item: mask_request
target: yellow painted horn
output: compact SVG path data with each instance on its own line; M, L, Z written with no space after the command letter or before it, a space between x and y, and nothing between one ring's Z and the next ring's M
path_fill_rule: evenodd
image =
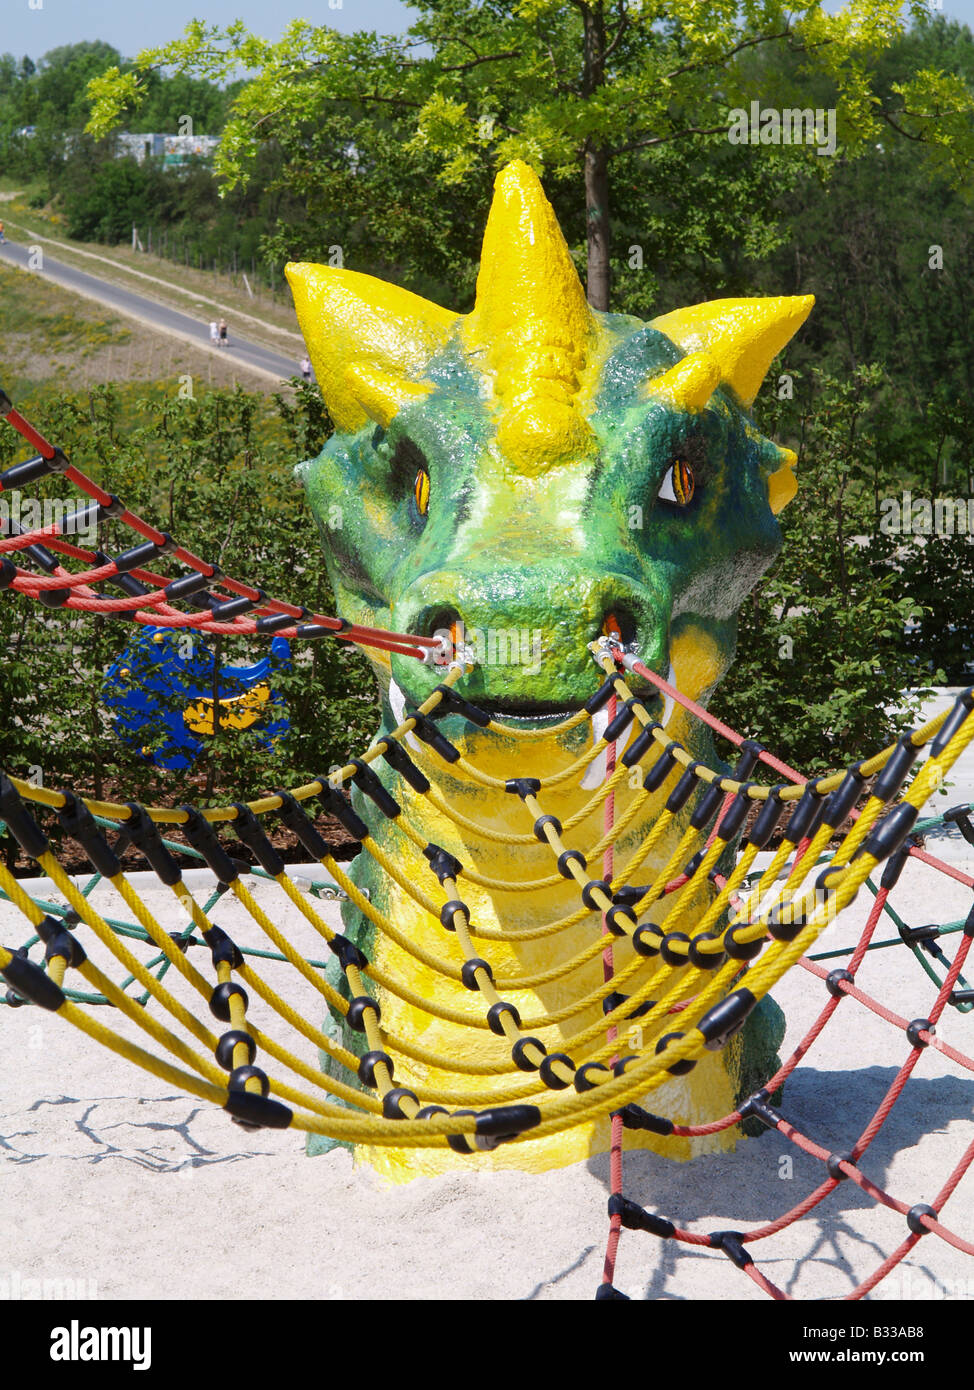
M588 352L599 331L554 212L534 171L522 161L513 161L498 174L484 238L474 309L464 323L463 339L472 364L487 379L498 411L498 442L504 454L526 472L536 472L561 457L569 457L587 449L593 440L577 401Z
M345 371L345 382L354 398L370 418L386 429L404 405L423 399L428 396L432 388L427 384L417 384L400 377L393 376L368 363L356 363Z
M697 352L689 355L673 366L662 376L650 381L648 391L651 396L664 401L679 409L694 411L702 410L721 381L721 368L715 359L706 352Z
M420 382L432 357L441 350L458 316L408 291L353 271L305 263L290 263L286 268L300 326L324 400L338 430L349 432L361 429L373 415L365 403L366 399L390 420L388 380L404 382L403 392L408 398L410 383ZM360 370L360 377L349 371L350 367Z
M814 296L716 300L673 311L652 321L652 326L662 332L687 353L705 352L719 364L722 383L730 386L743 405L750 408L773 360L804 322L814 305Z
M777 514L796 496L798 485L794 470L798 461L797 454L786 448L779 448L780 467L769 475L767 480L769 504L773 513Z

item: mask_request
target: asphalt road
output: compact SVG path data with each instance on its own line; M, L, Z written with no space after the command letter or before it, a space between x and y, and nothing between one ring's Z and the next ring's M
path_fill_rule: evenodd
M148 327L178 338L203 350L212 352L278 381L299 374L298 360L247 340L230 326L230 344L226 349L211 346L209 335L209 320L204 322L52 258L44 249L43 268L32 272L70 291L94 300ZM0 257L7 262L28 271L29 248L7 240L0 248Z

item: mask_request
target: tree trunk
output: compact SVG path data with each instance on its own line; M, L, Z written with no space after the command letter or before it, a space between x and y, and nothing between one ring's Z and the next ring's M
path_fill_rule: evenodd
M605 147L594 147L587 141L585 152L585 181L587 248L587 295L589 304L595 309L605 311L609 310L610 272L610 224L608 198L609 192L609 157Z
M584 173L586 208L587 262L587 296L590 305L597 310L608 311L609 305L610 271L609 154L607 146L596 144L590 137L584 145ZM590 98L606 81L605 68L606 34L602 0L581 6L584 29L582 90L584 98Z

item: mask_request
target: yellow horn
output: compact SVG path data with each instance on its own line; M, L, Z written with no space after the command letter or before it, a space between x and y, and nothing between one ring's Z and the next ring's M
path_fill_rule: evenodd
M521 472L536 473L565 457L576 457L593 446L593 437L578 406L590 346L597 340L598 328L553 210L533 169L518 159L499 172L484 237L474 309L464 322L463 338L473 366L483 374L498 411L497 443Z
M713 301L674 311L652 321L652 326L662 332L687 353L704 350L719 363L722 382L730 386L744 406L751 406L772 361L804 322L814 303L814 296L804 296L741 300L727 299Z
M773 513L777 514L797 495L798 483L794 472L798 459L794 452L785 448L779 448L780 467L768 476L768 492L769 504Z
M348 368L345 373L345 382L354 398L371 419L386 429L404 405L423 399L428 396L432 388L427 384L418 385L399 377L394 377L367 363L357 363Z
M516 353L529 347L562 347L573 360L567 374L583 365L586 341L594 324L580 281L553 210L533 169L518 159L502 169L495 179L495 190L483 241L475 307L465 323L465 338L471 349L486 351L494 371L513 349Z
M698 411L703 409L721 380L721 367L707 352L695 352L684 358L667 371L664 375L649 382L647 389L650 395L684 410Z
M358 272L306 263L290 263L286 268L298 319L324 400L338 429L347 433L364 427L371 415L364 402L362 391L373 401L376 388L380 397L385 389L373 383L371 389L352 384L347 375L350 361L358 368L374 368L386 378L401 381L408 396L410 383L422 378L432 357L442 348L458 316L412 293Z

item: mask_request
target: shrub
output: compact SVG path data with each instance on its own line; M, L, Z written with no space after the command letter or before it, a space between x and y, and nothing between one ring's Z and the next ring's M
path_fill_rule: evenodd
M911 621L928 622L930 588L912 584L916 573L900 574L888 565L876 528L872 419L883 374L875 367L862 367L844 382L820 373L810 377L795 403L773 403L770 427L799 446L799 495L781 515L783 552L741 610L736 661L712 704L727 723L756 737L798 770L812 772L846 765L887 745L911 722L930 684L944 681L944 672L904 630Z
M185 546L234 577L258 584L271 594L328 613L334 608L316 531L292 472L295 463L320 447L331 426L316 388L300 383L293 401L271 402L238 389L180 401L160 390L102 387L82 395L64 395L36 409L25 402L25 412L77 465L142 516L165 528ZM366 745L377 722L373 679L362 655L327 638L293 647L293 670L274 681L287 700L291 731L283 757L272 760L254 730L226 731L206 740L205 754L189 772L162 773L117 738L102 697L103 673L125 647L133 628L125 621L63 609L51 610L8 590L0 592L0 637L8 657L0 690L0 765L23 777L34 764L48 785L77 785L98 796L124 788L126 798L227 800L247 796L270 785L301 783ZM217 657L222 664L244 665L268 654L268 641L223 637ZM99 545L112 555L137 543L139 537L115 520L99 527ZM0 467L24 455L12 430L0 433ZM72 490L53 477L37 488L38 495L61 496ZM180 573L159 560L156 571Z

